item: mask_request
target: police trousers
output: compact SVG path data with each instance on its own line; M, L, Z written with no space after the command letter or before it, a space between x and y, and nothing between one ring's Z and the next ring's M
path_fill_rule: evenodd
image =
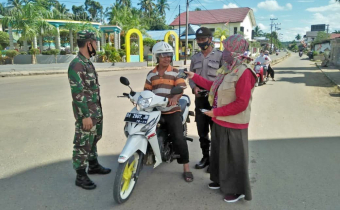
M203 157L209 157L210 143L209 132L213 123L212 119L206 115L201 112L200 109L206 109L211 110L211 107L208 100L208 97L196 97L195 100L195 119L197 127L198 134L199 136L200 146L202 150Z

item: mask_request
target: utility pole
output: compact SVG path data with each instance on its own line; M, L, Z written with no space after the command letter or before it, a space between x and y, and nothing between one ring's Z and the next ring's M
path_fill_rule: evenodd
M180 43L181 43L180 39L181 35L181 31L180 27L181 25L180 10L180 4L179 7L179 26L178 24L179 28L179 36L178 45L180 49ZM178 57L180 61L180 56L181 48L179 51L179 57Z
M327 29L327 35L329 32L329 24L325 26L327 27L326 31Z
M189 5L189 0L187 0L186 7L186 33L185 48L185 58L184 65L186 65L187 61L187 57L188 41L188 21L189 11L188 13Z
M271 41L270 50L272 53L272 29L274 24L273 23L274 20L279 20L276 18L270 18L271 22L271 32L270 36L271 34L270 38L271 36Z

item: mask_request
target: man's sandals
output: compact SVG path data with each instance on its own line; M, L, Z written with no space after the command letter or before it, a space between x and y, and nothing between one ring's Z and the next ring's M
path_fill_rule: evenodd
M194 178L192 172L183 172L183 177L186 182L192 182Z

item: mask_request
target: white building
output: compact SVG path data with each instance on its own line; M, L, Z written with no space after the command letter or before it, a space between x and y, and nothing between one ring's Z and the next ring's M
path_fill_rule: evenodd
M256 22L253 10L247 7L241 8L234 8L222 9L210 10L194 11L190 11L189 14L188 23L194 25L198 25L202 27L207 27L213 32L215 32L217 28L221 28L223 30L227 29L229 35L237 34L241 30L244 34L244 38L251 40L252 38L252 29L256 26ZM174 27L174 29L178 29L180 27L185 27L186 21L186 14L187 13L183 12L169 25Z

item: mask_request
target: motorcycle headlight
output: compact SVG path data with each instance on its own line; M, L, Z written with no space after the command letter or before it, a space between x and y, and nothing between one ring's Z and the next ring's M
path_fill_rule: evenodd
M153 98L144 98L141 96L140 96L137 102L138 106L142 109L148 108L150 106L152 99Z

